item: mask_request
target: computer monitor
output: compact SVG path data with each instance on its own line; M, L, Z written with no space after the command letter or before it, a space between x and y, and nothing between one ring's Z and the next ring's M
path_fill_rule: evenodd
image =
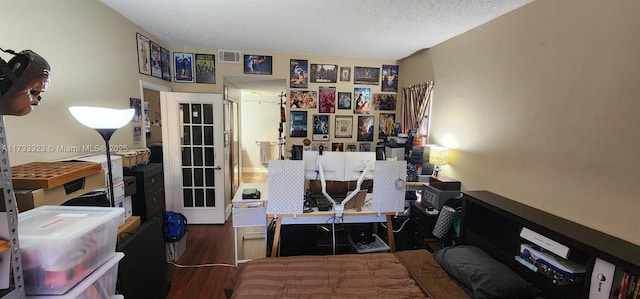
M359 179L363 172L366 166L369 166L369 170L365 175L365 179L373 179L374 175L374 169L376 158L376 152L345 152L345 157L346 157L344 166L345 178L346 181L355 181Z
M344 167L345 163L345 152L339 152L323 151L322 156L316 151L304 151L303 158L305 165L305 178L311 180L316 180L320 179L320 164L322 167L323 173L325 181L345 181Z
M318 152L316 151L303 151L303 157L305 174L305 178L311 180L316 180L320 179L317 166L317 160Z

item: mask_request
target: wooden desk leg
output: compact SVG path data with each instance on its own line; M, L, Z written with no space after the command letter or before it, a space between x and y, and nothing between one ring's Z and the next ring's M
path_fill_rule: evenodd
M272 243L271 257L276 257L277 255L278 246L280 234L281 226L281 219L279 218L275 218L276 224L274 235L273 244Z
M391 252L395 252L396 251L394 235L392 223L391 215L387 215L387 231L390 249Z

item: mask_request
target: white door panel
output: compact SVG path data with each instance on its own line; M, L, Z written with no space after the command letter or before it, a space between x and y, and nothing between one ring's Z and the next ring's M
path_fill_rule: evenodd
M222 95L164 92L160 93L163 109L162 113L163 137L163 151L165 155L165 187L167 191L167 209L185 214L189 224L220 224L225 222L224 191L224 137L223 102Z

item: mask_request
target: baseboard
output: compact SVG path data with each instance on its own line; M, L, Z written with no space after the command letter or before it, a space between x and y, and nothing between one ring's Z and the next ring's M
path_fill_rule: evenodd
M268 173L268 169L261 167L253 167L251 168L243 168L242 171L244 173L264 173L264 174Z
M232 204L228 204L225 210L225 221L228 221L230 217L232 212L232 208L233 206Z

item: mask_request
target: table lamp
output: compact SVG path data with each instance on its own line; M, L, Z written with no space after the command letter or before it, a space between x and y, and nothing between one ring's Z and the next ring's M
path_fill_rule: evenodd
M434 165L434 170L432 176L437 176L439 171L440 171L440 166L448 164L448 148L439 146L432 146L434 147L430 147L429 158L429 163Z
M77 106L73 106L68 108L75 119L85 126L94 129L101 135L105 142L105 147L107 159L108 175L108 182L109 198L111 207L114 207L114 189L112 179L112 168L110 156L110 150L109 140L115 131L130 122L133 117L135 110L133 109L116 109L97 107Z

